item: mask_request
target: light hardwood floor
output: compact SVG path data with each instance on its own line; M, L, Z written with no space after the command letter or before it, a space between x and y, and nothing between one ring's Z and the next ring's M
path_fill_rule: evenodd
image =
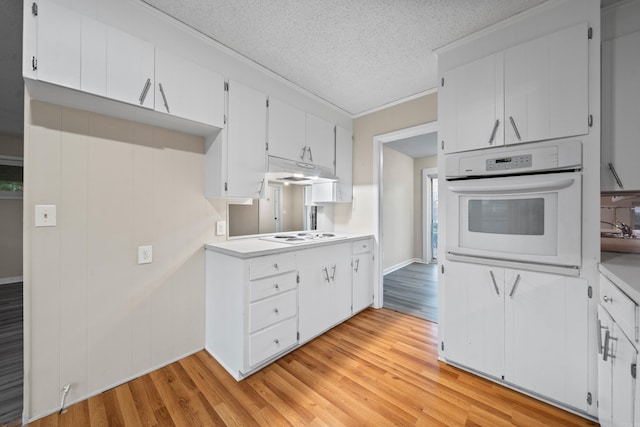
M29 424L34 427L47 426L143 426L166 425L191 426L233 425L244 426L384 426L389 425L448 426L584 426L597 424L437 361L437 324L385 309L368 309L241 382L235 382L207 352L203 351L70 407L65 414L49 416Z

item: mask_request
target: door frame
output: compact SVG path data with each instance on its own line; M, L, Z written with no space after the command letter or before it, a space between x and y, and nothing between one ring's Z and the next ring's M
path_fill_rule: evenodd
M381 308L383 305L383 244L384 240L383 231L383 148L384 144L398 140L429 133L433 133L438 131L438 121L433 121L428 123L422 124L391 132L374 136L372 141L373 147L373 187L372 204L374 237L377 244L374 248L374 308Z
M432 246L432 229L431 225L432 221L432 211L433 193L432 186L430 181L435 177L437 178L438 168L428 168L422 169L422 219L423 223L422 250L422 256L423 262L430 263L434 261Z

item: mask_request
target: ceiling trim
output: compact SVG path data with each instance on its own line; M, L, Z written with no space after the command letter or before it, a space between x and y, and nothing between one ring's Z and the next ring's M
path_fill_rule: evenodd
M272 78L305 96L310 97L327 107L349 118L353 119L354 115L331 103L325 99L314 94L299 86L268 68L234 50L228 46L218 41L190 26L178 19L143 1L136 1L135 5L155 15L169 24L174 25L178 24L178 28L190 35L198 38L204 42L253 68L266 74ZM223 80L227 81L232 76L223 76Z
M438 89L437 88L433 88L418 93L380 106L363 112L352 115L353 119L359 118L379 111L387 109L394 106L399 105L404 103L430 94L437 93Z

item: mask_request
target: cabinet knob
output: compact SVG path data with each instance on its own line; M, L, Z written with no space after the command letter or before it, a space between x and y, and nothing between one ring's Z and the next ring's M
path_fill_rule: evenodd
M279 285L277 282L275 285L274 283L274 288L277 289L279 289Z
M279 267L278 263L274 263L273 266L277 271L279 268Z
M603 298L604 302L607 303L611 303L613 302L613 298L609 297L605 295Z
M279 339L276 338L274 341L274 342L277 346L279 343Z
M274 312L276 315L279 314L279 310L280 309L276 308L275 307Z

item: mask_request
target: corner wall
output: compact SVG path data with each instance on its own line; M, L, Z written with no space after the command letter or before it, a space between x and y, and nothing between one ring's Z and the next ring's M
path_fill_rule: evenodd
M77 401L204 348L204 243L213 239L215 219L220 216L210 202L204 198L204 143L203 138L27 99L25 103L25 294L25 326L29 343L25 355L28 402L26 418L33 419L57 410L60 404L60 390L66 384L71 384L67 404ZM36 203L57 205L57 227L35 228L33 214ZM153 245L153 263L137 265L138 245Z

